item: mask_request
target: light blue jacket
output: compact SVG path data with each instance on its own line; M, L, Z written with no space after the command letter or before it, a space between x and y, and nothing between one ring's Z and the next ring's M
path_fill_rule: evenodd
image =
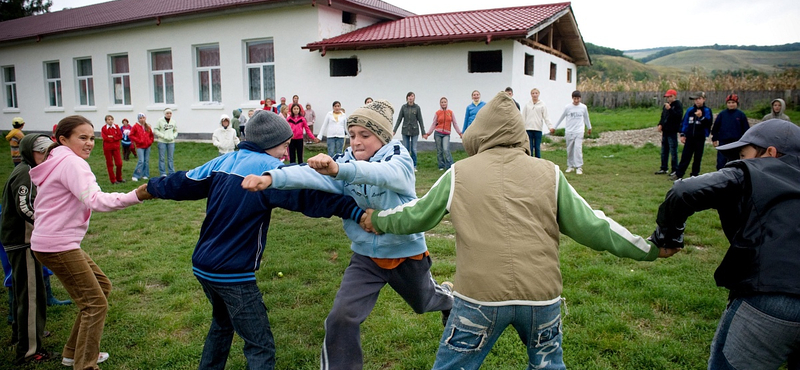
M339 173L335 178L321 174L304 164L284 167L266 172L272 176L272 187L279 189L313 189L352 196L361 208L366 209L370 208L380 210L393 208L416 199L414 167L413 162L406 148L397 140L392 140L377 151L369 161L355 160L350 147L341 155L334 157L339 166ZM354 220L343 220L344 230L352 242L351 249L356 253L373 258L403 258L423 254L427 249L423 233L404 235L387 234L377 235L365 232Z

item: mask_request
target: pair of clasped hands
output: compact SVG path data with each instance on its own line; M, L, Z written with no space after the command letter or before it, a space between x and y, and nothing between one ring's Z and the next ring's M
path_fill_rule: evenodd
M320 174L334 177L338 174L339 168L338 164L329 155L320 153L308 160L307 165L316 171ZM272 179L270 175L247 175L242 182L242 188L252 192L265 190L270 187L272 183ZM359 225L366 231L371 233L380 234L373 227L371 220L371 216L374 211L373 209L367 209L359 221Z

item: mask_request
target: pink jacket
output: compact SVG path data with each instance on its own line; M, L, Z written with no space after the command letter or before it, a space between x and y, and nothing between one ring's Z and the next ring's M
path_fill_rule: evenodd
M292 130L293 134L293 139L303 139L303 132L305 131L313 141L317 139L313 134L308 125L306 120L303 116L299 116L295 117L290 115L287 120Z
M88 163L66 146L58 146L51 151L46 161L30 170L31 181L38 187L37 196L34 202L34 230L31 237L31 249L37 252L52 253L78 249L88 228L92 210L103 212L121 209L134 204L140 203L134 190L128 193L106 193L102 192Z

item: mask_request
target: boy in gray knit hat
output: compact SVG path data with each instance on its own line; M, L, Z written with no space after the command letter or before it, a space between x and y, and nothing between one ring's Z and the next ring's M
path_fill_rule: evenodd
M354 252L342 280L331 310L325 321L325 337L321 354L322 369L360 369L363 365L362 350L360 344L360 325L371 312L384 285L389 284L419 314L432 311L441 311L447 316L454 300L449 290L435 283L430 273L431 259L428 252L423 233L404 235L385 234L376 236L362 229L356 221L344 220L344 228L351 241L351 248ZM386 100L376 100L371 103L355 110L347 120L351 146L335 160L326 154L320 154L310 159L307 166L291 166L269 171L263 176L247 176L241 186L253 191L269 188L286 189L299 189L308 188L349 195L363 208L392 208L416 199L414 165L406 148L397 140L393 140L391 121L393 107Z
M149 180L147 191L158 198L177 200L194 200L207 198L207 212L192 259L194 273L212 306L212 320L198 369L224 368L235 331L245 342L244 353L250 368L273 368L275 364L275 345L262 295L256 283L255 272L259 267L265 247L272 209L277 207L300 212L311 217L325 217L338 216L360 222L363 212L350 197L310 190L248 192L241 187L243 177L277 168L283 164L278 158L285 154L292 135L289 125L283 118L272 112L259 111L248 121L246 141L239 143L239 150L220 156L193 170ZM235 312L226 309L233 306L241 308Z

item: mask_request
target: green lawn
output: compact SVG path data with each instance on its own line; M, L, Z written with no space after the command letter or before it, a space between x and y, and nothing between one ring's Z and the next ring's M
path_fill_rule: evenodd
M726 301L726 290L716 287L712 275L728 246L715 212L703 212L688 220L685 250L671 259L648 262L624 260L583 247L563 236L560 254L566 302L563 321L565 362L570 369L705 369L711 339ZM191 255L204 215L205 203L155 200L114 213L94 213L83 247L114 283L101 349L112 354L104 369L196 369L210 320L210 307L191 271ZM282 210L275 210L262 267L257 273L277 344L277 369L316 369L324 333L323 324L352 251L338 219L312 219ZM639 149L626 146L585 148L585 175L568 174L567 178L594 208L600 209L637 234L648 235L653 231L657 207L672 184L663 176L651 175L659 167L659 148L649 145ZM367 369L425 369L431 367L442 330L439 313L415 314L396 293L386 288L361 331ZM455 267L453 229L448 218L426 235L434 263L431 271L438 282L453 278ZM520 369L526 365L526 353L513 329L507 330L486 360L484 369ZM76 315L75 306L49 307L47 329L54 333L45 341L48 348L60 352ZM214 146L204 143L177 143L175 167L182 171L201 164L217 155ZM591 113L597 127L635 128L654 126L659 113L633 114L638 119ZM436 168L435 151L421 153L416 187L422 196L441 173ZM89 161L104 191L130 191L137 183L109 185L99 141ZM8 368L11 361L10 326L0 325L4 346L0 347L0 367ZM236 338L228 362L230 370L246 368L241 339ZM543 152L544 158L566 167L565 150ZM8 157L0 162L0 180L4 183L13 166ZM713 171L715 151L707 148L702 171ZM151 153L151 174L157 174L157 149ZM125 162L124 175L129 180L135 161ZM67 297L59 282L53 279L57 297ZM56 361L35 368L40 369L63 369ZM7 315L6 304L0 304L0 315ZM0 152L7 156L7 144L0 144ZM457 160L465 157L464 151L454 153Z

